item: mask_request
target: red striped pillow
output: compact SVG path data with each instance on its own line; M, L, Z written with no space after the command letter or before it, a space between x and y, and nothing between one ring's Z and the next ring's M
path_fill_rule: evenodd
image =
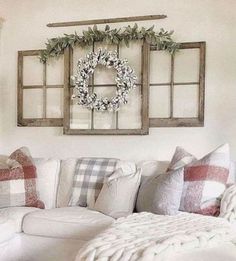
M220 203L220 199L226 187L226 184L229 173L230 161L229 145L226 144L221 146L201 159L193 162L189 164L184 167L184 183L180 206L180 210L187 212L197 213L207 215L212 215L216 216L219 215Z
M38 195L36 188L36 181L37 175L35 166L32 158L29 151L26 147L22 147L11 154L7 161L0 163L0 207L24 206L31 207L37 207L44 208L44 204L39 200Z

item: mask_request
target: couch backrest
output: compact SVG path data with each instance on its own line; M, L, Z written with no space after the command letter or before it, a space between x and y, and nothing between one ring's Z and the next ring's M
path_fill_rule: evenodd
M56 208L56 200L59 181L61 160L57 159L35 159L35 162L37 170L37 189L40 195L40 199L44 202L46 210L47 209Z
M76 159L58 160L60 159L35 159L37 169L38 177L37 187L40 194L40 198L44 203L46 208L63 207L67 206L70 196L73 180L73 175L75 170L76 164ZM147 177L153 175L157 173L160 174L165 172L168 166L169 162L167 161L153 161L146 161L138 162L137 167L142 167L142 181ZM228 183L234 183L236 180L236 163L231 161L230 173Z

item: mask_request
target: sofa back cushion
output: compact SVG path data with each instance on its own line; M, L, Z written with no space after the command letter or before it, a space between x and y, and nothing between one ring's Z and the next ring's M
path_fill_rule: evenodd
M46 210L47 209L56 208L56 202L58 186L60 170L60 160L58 159L39 159L39 158L34 160L37 170L37 189L39 193L40 197L40 199L44 202Z
M26 147L22 147L14 152L4 161L0 162L0 207L11 207L20 206L35 207L39 207L43 208L44 204L39 200L36 183L37 176L36 167L28 149Z
M69 204L70 206L93 207L96 200L102 188L103 184L104 177L111 175L115 171L118 160L111 158L79 158L77 161L74 175L73 180L72 195Z
M67 207L69 204L70 199L72 191L73 180L75 172L77 161L77 159L75 158L67 158L69 159L61 160L61 163L60 172L58 190L56 203L56 207L60 208L63 207Z

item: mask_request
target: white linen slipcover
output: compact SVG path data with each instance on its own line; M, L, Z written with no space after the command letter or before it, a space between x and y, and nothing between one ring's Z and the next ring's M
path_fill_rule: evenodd
M0 224L4 222L6 220L10 222L11 226L11 229L15 232L13 233L18 233L22 232L22 225L24 216L29 213L34 211L38 210L37 208L29 207L11 207L7 208L4 208L0 209ZM0 227L0 237L2 232L2 231Z
M46 209L56 208L56 201L58 185L59 180L60 168L60 160L58 159L34 159L37 171L37 189L39 192L39 196L40 200L44 203Z
M114 219L101 213L94 211L81 207L68 207L64 208L57 208L49 210L39 210L31 213L25 216L23 224L23 229L24 233L32 235L50 237L63 238L67 238L85 240L89 240L95 236L106 228L113 223Z
M14 237L15 233L14 226L14 221L9 219L7 220L6 218L5 220L1 219L0 222L0 246Z

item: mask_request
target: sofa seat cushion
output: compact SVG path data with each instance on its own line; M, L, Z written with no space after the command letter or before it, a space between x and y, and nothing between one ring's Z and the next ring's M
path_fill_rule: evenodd
M1 208L0 211L0 224L5 222L6 220L11 225L11 229L9 229L14 231L14 233L18 233L22 232L22 222L25 215L31 212L38 210L38 208L28 207L11 207L7 208ZM2 232L0 228L0 235L1 233Z
M24 233L32 235L52 237L61 238L70 238L84 240L86 241L89 240L113 223L114 219L105 215L104 214L81 207L67 207L63 208L58 208L47 210L41 210L33 212L27 215L24 219L23 225L23 229Z
M1 244L8 241L14 237L15 233L14 227L14 223L13 220L4 219L4 221L1 217L0 222L0 244Z

